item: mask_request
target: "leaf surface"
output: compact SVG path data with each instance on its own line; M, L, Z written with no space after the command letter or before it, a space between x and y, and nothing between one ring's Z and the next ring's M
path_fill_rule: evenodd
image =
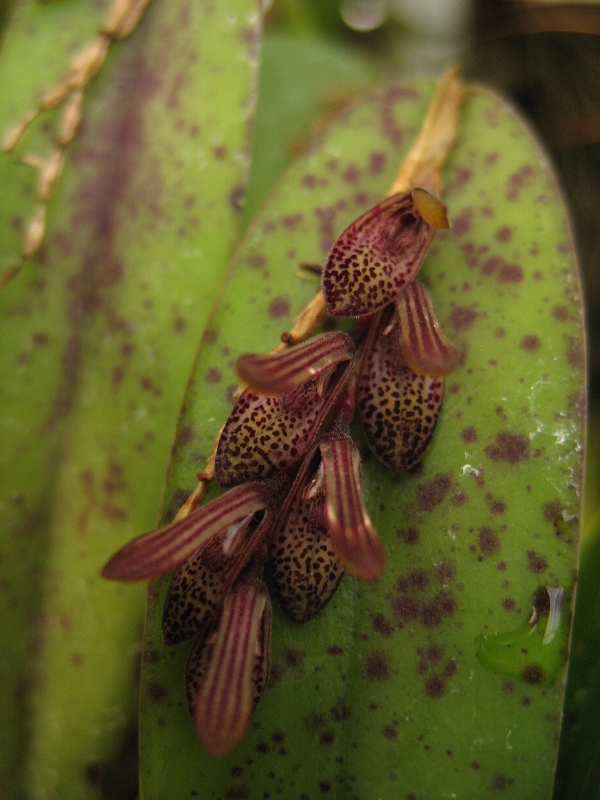
M198 341L240 229L240 199L246 178L259 32L254 0L194 4L153 0L132 38L115 46L87 96L83 129L69 150L63 178L48 211L48 229L43 249L0 294L2 365L0 404L2 492L2 657L2 797L96 798L134 712L144 589L105 582L99 572L110 554L139 530L155 526L161 487L183 393ZM19 4L4 39L0 73L0 119L12 124L34 106L36 97L66 73L72 56L88 42L101 23L109 3ZM35 172L4 155L0 160L0 249L3 267L15 263L24 226L35 206ZM56 120L54 111L33 128L18 154L31 150L46 155L51 149Z
M457 145L446 169L443 195L453 229L438 235L420 275L431 291L441 325L460 352L459 366L447 380L447 394L434 440L420 466L395 476L371 456L357 426L354 434L364 458L363 479L367 510L385 545L387 566L381 579L369 585L345 575L333 600L313 622L298 629L274 606L270 680L245 738L228 756L213 761L201 750L184 706L183 670L189 647L165 648L160 628L167 578L151 585L143 663L141 703L141 779L144 798L222 797L346 797L391 800L401 797L491 797L508 788L515 799L550 796L564 678L565 644L575 564L580 500L583 389L582 322L578 279L566 216L548 165L526 128L496 96L472 89L464 107ZM190 490L231 407L235 359L243 352L269 352L317 287L296 275L299 263L322 263L338 233L385 194L420 125L435 87L425 81L393 86L373 96L340 119L286 175L250 227L235 260L233 273L207 331L188 391L167 481L165 519L169 519ZM514 633L516 643L536 604L539 613L535 636L549 631L547 586L564 588L566 600L547 645L536 644L536 661L508 669L493 654L477 658L482 639Z

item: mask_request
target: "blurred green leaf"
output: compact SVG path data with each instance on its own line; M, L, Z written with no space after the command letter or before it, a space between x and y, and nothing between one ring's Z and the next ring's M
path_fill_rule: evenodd
M582 322L578 279L566 215L546 161L525 127L501 101L483 90L471 90L463 112L458 143L446 170L444 195L454 229L438 238L422 269L443 325L461 352L461 365L449 379L443 414L432 445L420 467L395 477L370 457L358 428L355 433L364 454L364 489L369 512L384 541L389 562L382 580L367 585L346 576L332 602L314 622L299 630L274 609L271 679L243 742L222 760L212 761L199 749L185 705L183 670L189 647L165 648L159 625L167 578L151 585L143 660L141 704L142 797L317 797L322 794L395 800L399 797L491 797L508 788L513 798L547 797L551 793L565 669L553 680L532 654L520 664L484 666L477 656L478 641L523 629L536 605L541 625L548 587L563 588L567 597L558 622L558 661L566 661L563 643L573 586L580 507L583 397ZM415 82L383 89L337 121L291 169L253 221L235 258L233 272L205 335L187 393L167 481L165 520L192 488L231 405L235 359L241 352L270 350L316 288L296 275L300 262L322 262L337 233L384 194L419 128L435 87L429 82Z
M585 512L580 555L569 667L556 777L554 800L591 800L599 797L600 755L600 729L598 723L598 710L600 703L600 594L597 577L600 573L600 519L598 500L598 484L600 457L597 445L600 428L600 417L592 412L588 425L588 448L586 460Z
M317 126L324 128L343 106L349 106L355 101L359 93L375 82L375 74L365 61L350 49L315 38L298 38L285 33L271 33L265 36L261 56L261 68L250 181L244 207L244 222L249 223L277 179L292 162L295 154L308 146Z
M57 196L50 202L45 245L0 295L2 378L0 385L1 468L2 472L0 598L3 632L0 659L2 726L0 737L0 796L73 799L98 796L104 775L134 715L145 587L126 587L103 581L98 574L108 555L136 533L155 524L163 479L183 393L198 342L240 228L240 202L245 186L259 42L259 17L254 0L199 4L153 0L131 40L115 45L86 99L84 127L70 150ZM36 96L66 74L71 60L100 26L108 3L19 3L5 37L0 65L0 118L9 126L35 106ZM4 155L0 160L0 267L16 262L24 226L35 206L35 172ZM19 152L50 153L56 120L56 111L36 124Z

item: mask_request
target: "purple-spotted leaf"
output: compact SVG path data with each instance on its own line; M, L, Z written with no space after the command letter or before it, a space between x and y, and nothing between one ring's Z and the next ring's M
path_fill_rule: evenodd
M416 276L431 244L436 229L423 218L411 192L387 198L362 215L346 228L336 241L327 259L322 280L323 294L329 311L333 316L352 317L373 314L396 299L398 295ZM431 198L431 206L442 203L421 188L419 192ZM419 194L419 206L425 206L424 198ZM426 213L430 220L433 215L428 204Z
M352 360L354 353L354 345L352 339L347 334L336 332L318 335L303 343L276 353L264 355L256 354L244 354L238 359L237 369L242 379L256 394L288 394L293 392L303 384L315 378L325 370L345 361Z
M340 389L348 375L352 361L327 367L318 375L302 384L291 393L282 395L258 395L248 389L243 392L230 414L220 438L215 460L215 477L220 486L228 487L250 480L267 478L275 470L285 469L298 463L311 446L338 395ZM346 359L352 356L348 343L343 351ZM343 336L345 341L350 342L349 337Z
M446 338L440 326L430 294L420 281L414 280L401 294L396 302L397 316L397 326L392 334L399 337L401 354L407 363L414 371L431 376L446 376L456 367L458 360L457 350Z
M311 474L310 467L314 467L315 459L308 457L306 468L302 468L275 525L270 542L268 562L274 590L279 606L294 623L302 625L314 619L330 600L336 590L343 575L343 569L336 556L327 527L324 511L324 484L321 479L319 487L310 483Z
M372 450L382 463L395 472L401 472L414 466L423 456L431 442L440 416L444 394L444 379L416 373L405 361L398 341L397 324L393 306L379 315L372 325L364 350L357 391L357 405L365 436Z
M232 560L242 554L249 556L269 529L271 522L272 496L266 486L258 483L247 483L232 489L182 519L138 537L127 544L112 557L103 569L102 574L106 579L124 581L136 581L159 577L179 566L196 552L218 537L223 537L221 548L225 551L228 545L227 538L230 532L235 535ZM261 511L265 512L259 524L248 536L244 536L254 514ZM244 558L242 565L249 559Z
M62 160L55 144L63 109L54 109L35 121L17 151L0 155L0 282L19 263L24 234L39 208L37 194L51 191L42 248L0 292L0 474L0 570L1 666L0 795L4 800L27 796L96 800L103 792L115 797L123 787L102 785L106 774L122 777L113 760L135 725L140 640L147 588L104 581L99 572L111 553L138 534L156 526L161 493L183 395L197 348L241 230L240 198L247 183L261 18L256 0L225 0L197 3L186 0L150 0L133 35L111 45L108 57L84 93L82 124L64 154L63 174L54 188L49 177ZM90 45L107 43L99 34L114 0L37 3L19 0L2 5L2 56L0 60L0 137L37 107L38 101L67 76L72 61ZM143 10L144 2L117 2L119 9ZM80 95L76 90L68 103L73 123ZM37 154L42 170L19 163Z
M249 577L236 584L226 598L216 631L206 638L202 635L199 647L192 651L186 670L190 706L196 731L209 754L214 757L221 756L230 750L244 735L257 700L265 687L268 670L271 618L271 611L268 593L262 581L255 577Z
M387 560L380 579L369 583L345 574L329 603L310 623L299 628L274 604L270 680L243 739L224 757L215 761L202 752L183 701L182 675L188 647L164 648L160 621L167 580L152 587L142 674L141 757L144 795L172 800L205 794L208 785L216 797L310 797L357 796L360 800L445 797L530 799L550 797L564 678L564 647L576 560L581 473L582 321L576 270L566 216L543 155L513 111L492 94L475 88L467 94L456 147L444 172L441 192L453 227L438 233L419 274L430 290L440 322L460 354L429 449L415 468L396 474L371 455L359 419L350 428L362 458L364 504L383 544ZM435 87L432 81L415 81L385 88L343 116L285 176L246 233L192 376L166 488L167 504L196 485L196 475L231 407L231 387L236 385L235 361L241 353L271 351L316 288L297 276L299 263L322 263L339 233L384 196L420 127ZM565 599L555 636L545 644L536 638L535 658L522 667L522 628L546 586L565 589ZM519 654L508 667L491 645L512 631Z
M371 522L363 501L360 456L356 447L349 436L341 434L330 434L319 443L324 468L325 514L327 529L332 541L335 552L346 571L355 576L371 580L379 577L384 569L385 555L381 541Z

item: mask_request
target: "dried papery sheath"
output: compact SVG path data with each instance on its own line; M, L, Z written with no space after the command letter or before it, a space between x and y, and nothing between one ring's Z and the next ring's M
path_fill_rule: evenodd
M219 536L213 539L203 548L186 561L173 573L164 606L162 626L165 643L169 645L178 644L189 639L203 629L213 627L218 618L224 597L263 541L266 527L254 519L255 515L251 513L240 522L230 526ZM230 537L233 530L235 538Z
M109 560L102 573L105 578L124 581L144 580L157 577L176 568L212 540L225 534L229 527L260 511L264 511L264 515L254 535L258 539L267 532L272 521L272 497L268 487L259 483L248 483L231 490L179 521L138 537L126 545ZM255 539L251 548L257 547Z
M300 386L318 375L328 368L344 361L350 360L354 354L354 343L349 335L339 332L317 335L303 343L276 353L266 355L246 354L239 358L237 364L238 373L254 392L262 394L285 394L293 392Z
M445 378L418 374L408 366L401 354L393 318L395 311L393 305L374 320L364 349L357 389L357 404L364 432L372 450L385 466L397 472L409 469L421 459L430 443L440 416L444 393Z
M458 359L457 350L446 338L438 321L430 294L420 281L416 280L401 293L396 303L397 313L397 331L402 355L409 366L416 372L433 376L441 376L449 374L456 366Z
M323 438L319 444L325 476L325 515L327 526L336 555L345 569L351 574L371 581L380 576L384 568L385 556L381 541L371 522L363 503L360 455L349 435L334 433Z
M313 444L352 367L353 357L323 369L319 374L290 393L281 395L258 395L248 389L244 391L233 409L220 437L215 459L215 477L220 486L232 486L246 481L266 478L277 470L283 470L298 464Z
M275 523L269 549L269 565L275 592L279 605L289 618L297 624L304 624L312 620L331 599L343 575L343 569L337 558L328 532L324 513L325 487L323 470L317 470L318 478L314 476L314 469L319 460L313 456L308 456Z
M389 197L354 221L335 242L326 263L322 280L322 290L328 310L334 316L353 317L372 315L396 299L399 294L416 276L433 238L436 229L422 216L420 209L426 208L426 219L437 223L445 214L443 203L424 189L418 189L416 204L411 192ZM437 204L440 208L437 217L433 210Z
M446 206L436 195L421 187L414 187L410 193L414 203L423 219L432 227L439 230L447 230L450 226L448 219Z
M202 636L190 654L186 667L186 684L189 704L197 733L209 754L215 757L225 755L243 736L249 723L252 712L265 687L268 674L271 619L271 607L266 587L259 578L250 575L239 580L224 600L222 613L215 631L208 636Z

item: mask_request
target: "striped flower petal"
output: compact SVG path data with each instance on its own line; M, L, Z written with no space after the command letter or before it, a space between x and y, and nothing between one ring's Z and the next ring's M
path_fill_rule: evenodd
M380 576L384 567L385 556L381 541L371 522L363 503L360 457L357 449L349 436L345 434L330 434L322 439L319 444L325 476L325 513L328 529L337 557L347 571L355 576L371 580Z
M298 464L313 444L351 370L353 358L330 367L289 394L264 396L258 395L248 389L244 391L233 409L220 437L215 460L215 477L220 486L229 487L248 481L266 478L274 472L286 469Z
M426 190L419 188L409 192L389 197L354 221L339 237L331 250L323 272L322 289L327 308L333 316L354 317L374 314L388 304L394 302L400 293L416 276L432 241L436 227L443 226L445 208L442 202Z
M305 342L276 353L264 355L250 354L243 355L238 359L237 366L238 373L254 392L261 394L284 394L293 392L300 386L318 375L325 369L341 362L350 360L354 354L354 343L349 335L341 332L333 332L315 336Z
M202 637L190 655L186 668L186 679L190 708L197 733L209 754L215 758L224 755L238 743L246 731L255 705L266 685L268 673L271 619L271 606L265 585L259 578L249 575L237 583L226 597L217 629L208 637Z
M456 348L447 340L438 321L430 294L422 283L415 279L401 294L396 302L397 314L397 328L401 352L408 365L416 372L433 376L448 375L457 365L458 355Z
M372 450L385 466L397 472L409 469L421 459L430 444L440 415L444 393L444 378L418 374L408 366L401 354L398 339L393 329L393 307L389 307L373 323L364 349L357 389L357 404L364 432Z
M265 485L257 483L248 483L234 489L207 504L185 518L166 526L138 537L127 544L109 560L102 573L105 578L123 581L136 581L155 578L174 569L215 538L226 533L228 529L256 512L265 511L259 526L261 537L266 533L271 523L272 496ZM243 548L248 550L249 544L244 541ZM257 546L254 538L252 546ZM258 530L254 536L259 537Z

